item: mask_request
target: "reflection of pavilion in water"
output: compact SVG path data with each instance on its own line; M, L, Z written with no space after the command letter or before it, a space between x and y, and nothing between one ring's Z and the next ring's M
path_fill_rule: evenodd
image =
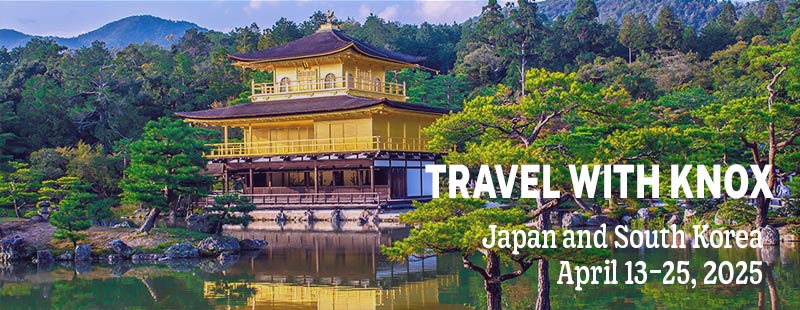
M239 278L250 276L254 280L228 283L227 288L245 286L256 291L241 308L256 309L413 309L432 308L441 309L446 306L439 304L439 288L443 286L453 287L458 285L458 277L452 273L437 271L437 258L413 259L406 262L391 262L380 254L380 245L387 245L406 236L409 232L407 228L385 229L354 229L355 224L348 223L341 232L287 230L281 231L249 230L231 232L235 236L267 240L270 244L260 257L242 261L227 271L227 275ZM219 299L225 298L216 283L206 281L204 291L206 298ZM317 223L325 226L331 223ZM438 274L451 274L444 277Z

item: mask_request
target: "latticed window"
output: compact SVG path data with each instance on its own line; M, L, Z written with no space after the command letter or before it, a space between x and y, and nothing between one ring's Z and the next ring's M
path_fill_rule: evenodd
M290 87L290 79L287 77L285 77L280 80L279 92L288 92Z
M373 83L373 91L378 92L382 92L382 83L380 78L376 78Z
M332 73L330 73L326 75L324 81L324 88L326 89L335 88L335 75Z
M316 69L310 70L297 70L298 88L301 90L308 90L316 88L317 78L318 74Z
M350 88L354 88L355 84L354 78L352 74L353 73L348 73L347 76L347 87Z
M370 71L358 71L358 84L360 84L355 87L357 88L367 90L371 88L369 84L372 79L372 72Z

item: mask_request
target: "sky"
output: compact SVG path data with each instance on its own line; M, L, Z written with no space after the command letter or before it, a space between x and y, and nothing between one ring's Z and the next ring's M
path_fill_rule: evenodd
M416 0L321 1L299 0L294 1L260 0L170 1L12 1L0 0L0 29L7 28L33 35L71 37L96 29L109 22L133 15L152 15L171 20L183 20L195 23L202 27L225 32L256 22L262 27L268 27L281 17L286 17L299 23L307 18L315 11L333 10L338 18L343 20L349 17L362 22L371 13L388 20L399 21L403 23L418 24L423 22L436 23L446 23L461 22L479 14L486 1L480 0Z

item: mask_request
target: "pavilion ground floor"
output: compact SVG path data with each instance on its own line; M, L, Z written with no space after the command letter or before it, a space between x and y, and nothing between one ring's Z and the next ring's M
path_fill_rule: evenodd
M238 158L214 160L209 166L208 172L220 179L222 186L214 193L234 192L249 196L260 209L289 209L376 208L394 208L409 207L413 201L426 201L431 199L432 174L425 173L425 166L436 162L439 155L427 153L388 152L377 152L282 156L251 158ZM207 205L213 196L206 199Z

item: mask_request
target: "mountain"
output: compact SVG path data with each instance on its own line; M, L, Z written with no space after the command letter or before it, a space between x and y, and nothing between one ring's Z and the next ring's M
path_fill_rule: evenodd
M13 47L23 45L29 40L32 36L25 34L15 30L7 29L0 29L0 46Z
M51 37L60 44L72 48L77 48L90 45L95 41L102 41L112 48L121 48L133 43L139 43L150 42L161 46L167 47L174 42L174 38L179 38L183 36L186 30L193 28L203 31L208 30L193 23L182 21L172 21L153 16L145 15L143 16L131 16L107 24L95 30L71 38ZM35 36L8 29L0 29L0 45L10 48L22 45Z
M688 25L693 25L698 29L718 15L726 1L708 0L595 0L600 20L604 21L610 18L619 24L623 17L628 13L637 14L645 14L654 22L661 7L667 5ZM558 16L568 16L575 7L576 0L547 0L538 2L539 10L552 20ZM753 12L757 15L761 14L768 1L733 1L739 17L743 17L749 12ZM780 7L784 8L788 0L776 0Z

